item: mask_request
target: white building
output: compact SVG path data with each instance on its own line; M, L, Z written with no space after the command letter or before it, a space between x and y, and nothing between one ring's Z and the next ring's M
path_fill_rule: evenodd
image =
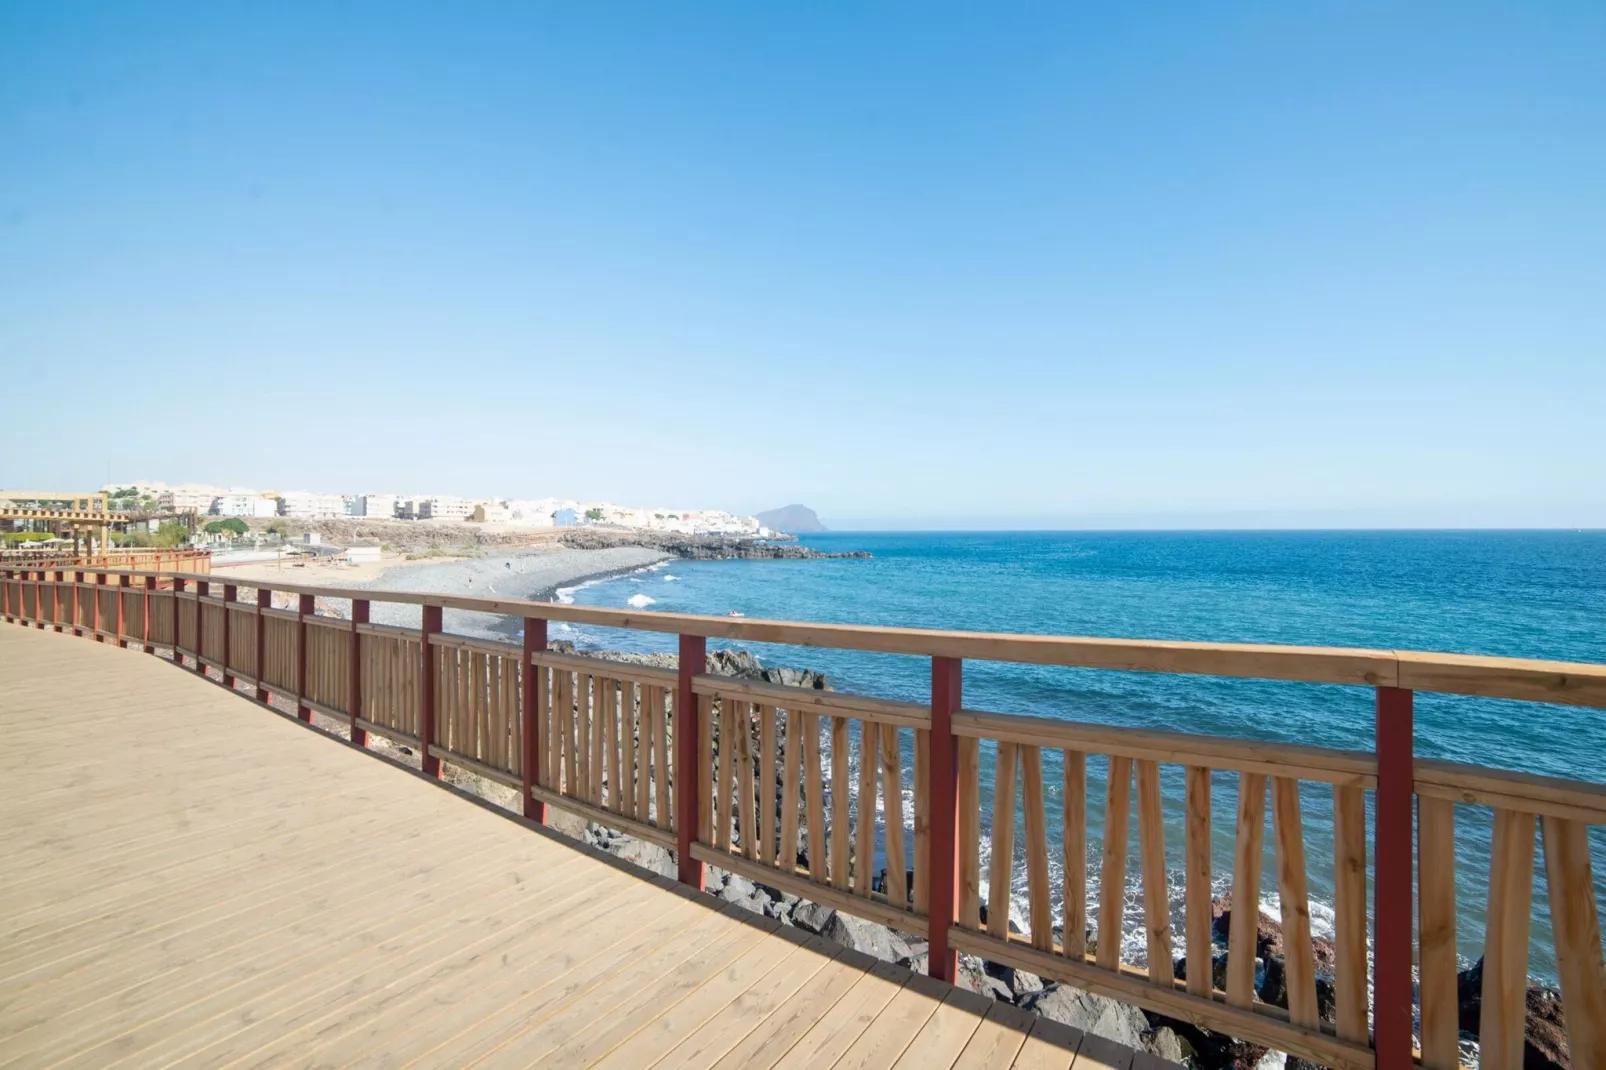
M203 514L211 512L217 498L227 492L220 488L197 484L185 484L162 491L157 498L158 511L173 512L192 510Z
M449 496L436 496L424 499L418 514L420 519L460 521L466 520L473 513L474 503L468 500Z
M299 519L320 519L339 518L345 515L343 497L338 494L319 494L302 491L282 493L277 499L279 515Z
M469 519L475 522L486 523L507 523L512 519L511 512L508 506L493 502L475 504Z
M277 516L278 504L276 498L254 493L230 493L219 496L216 500L214 508L218 515L225 516L257 518Z
M397 508L397 496L392 494L371 494L363 494L360 499L360 515L368 518L391 519L395 517Z

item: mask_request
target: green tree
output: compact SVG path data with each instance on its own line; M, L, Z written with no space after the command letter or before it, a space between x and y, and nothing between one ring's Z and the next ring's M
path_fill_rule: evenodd
M597 521L601 521L604 515L602 509L598 508L592 508L585 511L585 517L590 520Z
M224 520L208 522L203 529L210 534L220 534L227 533L236 537L244 535L249 531L248 525L238 517L230 517Z

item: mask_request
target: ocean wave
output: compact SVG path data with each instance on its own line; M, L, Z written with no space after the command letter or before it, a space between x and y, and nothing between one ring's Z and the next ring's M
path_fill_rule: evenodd
M673 582L678 580L678 576L672 575L665 575L662 579L666 582Z
M644 608L655 603L656 600L645 594L636 594L627 599L627 604L636 608Z

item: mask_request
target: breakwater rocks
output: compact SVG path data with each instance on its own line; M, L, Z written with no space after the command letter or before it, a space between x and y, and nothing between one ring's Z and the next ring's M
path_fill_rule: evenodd
M867 551L825 552L791 541L791 537L764 540L721 535L692 535L675 533L587 527L561 530L557 541L570 548L587 550L624 545L644 547L689 560L763 559L831 559L872 557Z
M769 668L762 666L757 657L748 651L718 649L707 652L705 673L728 676L775 684L821 690L831 690L827 675L813 670L781 667ZM678 668L678 656L674 654L652 654L603 650L578 651L571 641L554 641L549 648L556 653L576 654L624 663L674 670Z

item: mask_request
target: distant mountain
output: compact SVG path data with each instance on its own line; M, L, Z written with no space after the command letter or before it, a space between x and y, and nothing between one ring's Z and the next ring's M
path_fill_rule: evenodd
M813 510L803 505L793 504L777 509L758 513L756 517L760 524L773 530L796 534L828 531Z

